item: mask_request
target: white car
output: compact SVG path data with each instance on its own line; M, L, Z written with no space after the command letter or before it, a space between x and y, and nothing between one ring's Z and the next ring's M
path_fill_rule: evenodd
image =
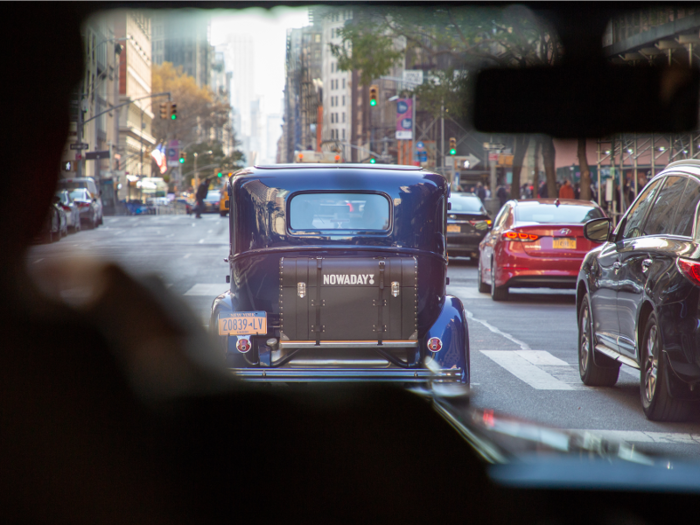
M95 180L91 177L83 177L79 178L58 179L58 189L65 189L69 191L77 189L86 189L89 193L95 204L96 214L96 221L94 226L100 226L103 222L103 207L99 190Z

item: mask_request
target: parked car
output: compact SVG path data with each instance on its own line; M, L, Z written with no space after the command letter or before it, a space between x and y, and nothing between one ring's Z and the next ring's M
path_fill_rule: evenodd
M97 226L103 224L103 208L100 191L95 181L92 177L82 177L78 178L59 179L57 188L71 191L77 189L86 189L95 203L96 213L96 220L95 225Z
M37 236L35 240L36 242L51 243L60 240L62 236L61 227L61 218L59 208L53 203L52 203L41 231Z
M220 196L218 190L209 190L209 191L203 202L204 206L203 213L220 213Z
M78 232L81 228L80 213L78 204L71 198L70 193L66 190L60 190L56 192L56 196L58 199L58 205L64 210L67 221L67 227L70 232Z
M229 366L239 377L264 381L383 380L407 383L441 381L469 384L469 345L466 315L460 299L446 294L447 270L445 232L449 189L445 178L417 167L357 164L293 164L251 168L232 180L231 202L230 289L214 299L209 328L218 337Z
M87 189L82 188L73 190L70 193L70 197L77 203L79 210L81 223L86 224L88 228L95 228L99 224L98 219L98 206L97 202L88 191Z
M700 399L700 389L695 388L700 382L700 231L697 226L700 197L700 160L684 160L669 164L664 171L648 183L613 230L609 219L601 218L587 222L583 232L590 241L605 243L587 255L580 269L577 286L577 297L579 332L579 370L583 383L590 386L613 386L618 378L620 363L641 370L640 397L646 418L657 421L683 420L689 413L691 399Z
M479 244L490 230L492 226L492 221L478 196L472 193L458 192L450 195L447 222L447 249L449 256L461 256L470 257L474 260L478 259Z
M526 287L575 288L578 274L584 255L599 244L584 237L583 232L584 223L591 219L606 217L603 211L596 203L589 201L561 199L533 199L518 201L508 201L501 209L494 221L493 228L480 244L480 253L478 267L478 290L484 294L490 291L493 301L507 300L510 287Z

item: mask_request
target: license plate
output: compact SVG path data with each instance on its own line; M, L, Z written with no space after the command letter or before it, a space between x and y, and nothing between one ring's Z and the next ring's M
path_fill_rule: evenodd
M576 249L576 238L554 238L553 241L553 249Z
M219 335L263 335L267 333L267 323L266 312L237 312L223 315L219 319Z
M450 233L459 233L461 230L460 225L456 224L448 224L447 227L447 232Z

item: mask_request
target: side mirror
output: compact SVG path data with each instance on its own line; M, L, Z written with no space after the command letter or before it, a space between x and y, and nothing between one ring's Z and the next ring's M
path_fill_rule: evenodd
M583 232L585 238L593 242L600 243L607 242L611 232L611 218L599 218L588 221L584 226Z

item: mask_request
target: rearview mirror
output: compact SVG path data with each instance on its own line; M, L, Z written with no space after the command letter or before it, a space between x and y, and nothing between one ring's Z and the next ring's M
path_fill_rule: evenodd
M588 221L584 226L583 232L585 238L593 242L600 243L606 242L608 241L611 229L611 218L599 218Z

